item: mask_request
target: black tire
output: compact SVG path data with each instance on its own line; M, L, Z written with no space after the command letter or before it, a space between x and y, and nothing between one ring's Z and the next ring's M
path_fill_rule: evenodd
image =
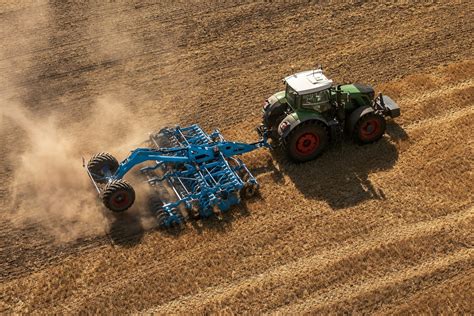
M381 139L386 129L386 122L384 117L373 112L362 115L357 122L352 132L353 137L355 141L360 144L367 144L375 142Z
M125 211L133 205L135 198L135 192L132 186L123 180L115 180L107 184L102 196L102 200L105 206L109 209L114 212L121 212Z
M108 179L105 179L105 175L104 170L107 169L113 174L116 172L119 166L117 159L108 153L98 153L91 158L88 163L87 167L93 178L95 182L102 183L106 183Z
M325 149L328 143L328 132L326 126L322 123L315 121L307 121L300 124L293 129L285 139L284 145L289 158L296 162L304 162L312 160L319 156Z
M278 126L283 120L286 116L285 112L288 108L288 104L281 104L277 103L279 104L275 104L265 111L265 116L263 124L265 125L269 132L269 137L276 141L279 137L278 132Z

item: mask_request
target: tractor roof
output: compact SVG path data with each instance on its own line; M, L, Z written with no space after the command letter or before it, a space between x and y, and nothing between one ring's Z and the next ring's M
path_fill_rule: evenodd
M333 81L329 79L323 74L321 69L314 69L316 70L311 70L300 72L285 78L284 81L288 84L299 94L306 94L321 91L330 88L332 85Z

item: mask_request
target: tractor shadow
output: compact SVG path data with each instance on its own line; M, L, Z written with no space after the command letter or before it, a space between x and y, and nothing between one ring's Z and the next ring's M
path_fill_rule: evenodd
M306 198L326 201L332 209L340 209L354 206L368 200L385 200L386 196L382 188L376 186L369 179L370 174L377 172L392 169L398 159L398 150L395 143L408 139L408 135L398 124L387 124L387 136L375 143L361 146L353 143L349 138L338 143L330 145L323 155L313 161L302 163L295 163L290 161L282 150L276 150L272 155L279 165L280 172L287 175L299 190Z
M399 125L392 121L388 121L390 122L387 122L387 126L386 133L392 141L397 142L401 141L405 141L409 139L409 136L403 128Z

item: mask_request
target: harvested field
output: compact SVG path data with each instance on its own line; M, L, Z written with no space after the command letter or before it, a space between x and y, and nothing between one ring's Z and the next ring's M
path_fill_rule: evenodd
M8 313L212 313L271 313L280 314L385 313L474 313L474 287L474 49L474 5L470 1L387 5L369 2L326 5L315 3L255 3L240 1L159 1L152 3L93 2L88 4L37 2L0 2L0 206L0 313ZM258 135L252 131L260 121L262 100L281 88L280 78L297 71L312 68L319 63L325 66L325 73L337 82L366 82L398 101L403 115L388 124L387 136L370 146L357 146L348 141L333 145L320 159L303 164L291 164L280 152L256 151L243 157L262 185L260 195L220 218L188 223L183 230L157 230L145 203L138 203L126 214L115 218L98 203L80 158L108 150L121 159L151 131L167 125L198 123L208 131L218 127L231 140L254 141ZM146 201L146 189L139 192L138 201Z

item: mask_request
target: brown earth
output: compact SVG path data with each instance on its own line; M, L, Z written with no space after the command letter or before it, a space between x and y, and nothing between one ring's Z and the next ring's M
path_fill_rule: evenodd
M388 5L366 2L327 5L309 2L277 3L159 1L153 4L116 3L6 2L0 5L0 161L0 312L77 313L81 312L122 313L303 313L474 313L474 229L474 68L473 49L474 7L471 1ZM260 150L244 157L262 185L261 194L222 218L190 223L182 230L158 231L146 209L146 190L141 190L140 202L126 215L114 218L97 203L79 157L106 150L121 158L152 130L171 123L198 123L208 130L219 127L229 139L252 141L258 136L251 131L259 123L262 100L281 87L280 78L296 71L324 64L326 73L338 82L367 82L398 100L403 116L389 123L387 135L374 145L360 147L347 142L332 146L319 160L299 165L290 164L281 154Z

